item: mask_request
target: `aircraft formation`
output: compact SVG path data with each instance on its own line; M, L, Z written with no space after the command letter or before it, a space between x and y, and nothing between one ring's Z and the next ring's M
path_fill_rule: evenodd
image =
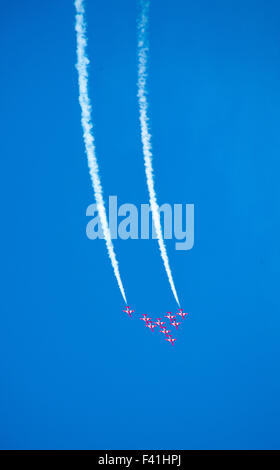
M172 337L171 332L168 328L174 327L177 331L179 326L182 322L176 320L179 316L183 321L188 314L189 313L183 312L183 309L179 309L176 315L172 315L172 312L167 312L167 315L163 316L170 321L162 321L162 318L160 317L156 319L158 321L153 321L147 314L143 314L139 315L141 320L145 322L145 326L153 332L154 328L159 328L161 333L165 335L165 340L169 342L173 346L176 339ZM130 306L126 306L126 308L122 311L129 315L130 319L135 311L130 308Z

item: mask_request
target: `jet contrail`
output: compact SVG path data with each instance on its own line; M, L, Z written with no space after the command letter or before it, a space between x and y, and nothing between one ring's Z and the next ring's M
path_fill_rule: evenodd
M86 34L85 12L84 7L83 0L75 0L76 16L76 22L75 27L77 38L77 65L79 85L79 99L82 115L81 120L86 151L88 162L97 208L101 223L108 252L119 287L126 304L127 303L124 288L120 276L118 264L114 250L110 231L106 214L102 192L102 188L99 173L94 138L92 131L91 104L88 94L88 73L87 68L89 60L86 54L87 39Z
M159 245L161 255L172 291L179 306L180 306L170 267L168 258L163 238L160 220L160 214L154 187L152 160L152 153L151 136L148 125L148 106L146 86L147 70L147 63L149 48L147 38L148 13L149 7L149 0L142 0L141 2L142 10L138 25L138 80L137 84L138 88L138 97L140 114L141 136L144 158L146 176L153 221Z

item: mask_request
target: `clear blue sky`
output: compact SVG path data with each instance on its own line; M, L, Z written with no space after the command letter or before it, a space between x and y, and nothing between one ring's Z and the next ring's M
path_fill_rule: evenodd
M143 327L142 321L128 319L121 311L123 304L102 240L92 242L85 236L87 206L94 201L83 144L78 97L73 3L67 0L1 2L2 73L1 88L2 221L3 274L1 303L0 352L0 447L28 449L186 449L279 448L279 351L280 304L279 299L279 212L280 8L278 0L152 1L150 27L149 95L156 181L159 203L195 203L195 246L190 252L175 252L173 240L166 243L178 293L185 310L191 312L173 347ZM87 1L90 70L90 94L93 104L97 150L105 196L118 195L119 201L138 204L148 202L141 150L136 93L136 31L137 3L130 0ZM129 303L140 313L160 314L176 308L155 241L117 241L115 246Z

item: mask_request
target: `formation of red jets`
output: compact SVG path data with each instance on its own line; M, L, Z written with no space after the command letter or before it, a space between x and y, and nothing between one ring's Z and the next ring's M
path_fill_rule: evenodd
M177 338L174 338L170 335L171 331L167 329L167 326L163 326L167 323L160 318L157 318L157 321L153 322L152 319L145 314L142 314L140 320L145 321L145 326L153 332L154 328L159 327L161 333L165 335L165 340L169 342L173 345ZM183 321L188 314L189 313L183 312L183 309L179 309L174 316L171 311L166 313L168 314L163 316L169 320L169 324L178 330L178 326L182 323L175 320L177 314ZM123 311L131 318L134 311L128 305Z

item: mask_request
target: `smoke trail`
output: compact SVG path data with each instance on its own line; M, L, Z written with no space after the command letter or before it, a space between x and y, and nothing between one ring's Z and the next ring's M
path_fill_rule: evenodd
M147 68L147 63L149 48L147 38L148 13L149 7L149 0L142 0L141 2L142 10L138 25L138 80L137 84L138 88L138 97L140 113L141 136L143 149L145 169L148 189L153 221L159 245L160 252L172 291L179 306L180 305L175 287L163 238L160 220L160 214L155 192L154 185L152 161L152 153L151 136L148 125L148 106L146 86Z
M91 105L88 93L88 77L87 66L89 63L86 53L87 40L86 33L85 13L83 0L75 0L76 16L76 21L75 28L77 36L77 65L79 85L79 100L82 114L81 119L88 163L91 178L95 196L97 208L101 223L108 252L119 287L126 304L127 303L125 294L119 271L118 264L114 250L110 232L103 199L101 182L99 177L94 138L92 131Z

